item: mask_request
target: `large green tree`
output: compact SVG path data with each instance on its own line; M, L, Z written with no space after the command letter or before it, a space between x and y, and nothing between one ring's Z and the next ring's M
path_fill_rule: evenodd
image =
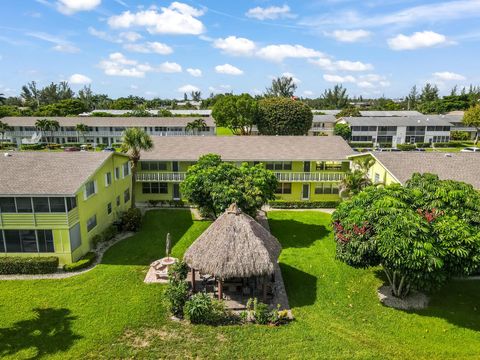
M190 202L198 206L202 213L215 218L225 210L231 203L236 203L242 210L254 217L259 208L269 200L274 200L277 180L273 172L265 169L261 164L250 166L245 163L240 166L227 162L222 162L220 155L209 154L201 157L197 163L189 168L184 181L181 186L183 196Z
M406 297L412 288L427 292L439 287L452 277L469 275L480 267L480 194L470 185L460 182L439 180L438 176L430 174L414 174L405 186L394 184L382 188L368 187L350 200L341 203L332 216L337 246L337 258L353 267L364 268L381 266L395 296Z
M258 131L263 135L306 135L312 126L313 116L310 107L303 102L288 98L281 98L274 97L263 99L259 101Z
M340 136L344 139L346 140L350 140L352 132L351 128L350 128L349 124L345 123L336 123L334 127L334 135Z
M140 160L142 151L149 151L154 147L153 142L149 134L140 128L128 128L123 132L122 142L122 146L121 150L129 156L131 165L132 177L131 205L132 208L135 208L135 193L136 175L138 168L138 163Z
M80 142L80 137L81 137L83 142L85 142L84 134L88 131L88 127L87 125L82 123L78 123L77 125L76 123L75 129L77 133L77 141Z
M289 97L287 98L293 97L297 87L294 80L292 76L281 76L273 79L270 87L266 88L265 96L270 97Z
M58 130L60 127L59 123L57 120L47 119L39 119L35 121L35 128L43 133L41 134L46 133L50 134L50 136L45 136L48 143L53 143L54 138L53 133L53 132Z
M12 127L7 123L0 121L0 128L1 142L3 143L4 141L5 133L13 130L13 127Z
M358 108L354 107L347 107L343 109L336 115L335 116L337 119L345 117L360 117L362 116L360 111Z
M323 104L326 109L341 109L349 105L349 97L347 93L347 89L338 83L333 89L326 89L322 96Z
M235 135L250 135L253 126L257 123L258 115L258 102L248 94L242 94L240 95L228 95L220 97L215 103L212 109L212 115L215 120L217 126L226 127L230 129Z
M473 127L476 129L475 142L475 146L478 142L480 129L480 105L475 105L477 106L472 107L465 112L464 115L463 120L462 120L465 125L469 127Z

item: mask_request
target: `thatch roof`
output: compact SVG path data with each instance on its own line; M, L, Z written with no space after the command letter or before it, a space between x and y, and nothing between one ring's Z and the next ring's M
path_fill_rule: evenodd
M274 267L281 250L281 246L276 238L266 229L251 217L240 210L234 203L188 248L184 256L184 261L192 268L204 274L210 274L225 279L236 277L248 277L274 274Z

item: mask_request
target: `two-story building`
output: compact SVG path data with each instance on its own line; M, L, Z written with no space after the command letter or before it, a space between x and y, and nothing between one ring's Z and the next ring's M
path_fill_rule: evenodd
M118 219L121 213L131 205L131 173L128 156L107 152L10 152L0 157L0 256L57 256L61 265L76 261L91 249L92 238Z
M46 137L53 138L53 141L60 144L81 142L110 145L121 142L123 132L126 128L135 127L143 128L149 134L155 136L178 136L195 135L202 136L215 135L215 123L211 117L201 118L205 123L206 127L202 129L197 129L191 130L187 128L188 124L194 120L194 117L6 117L1 120L14 129L5 133L5 138L19 145L23 143L28 144L46 141ZM58 121L59 125L58 129L51 132L42 133L35 125L38 119L48 119ZM87 131L83 132L78 132L75 127L79 124L83 124L87 126Z
M302 136L254 136L198 137L153 137L154 150L142 153L135 191L137 202L143 203L153 200L182 200L180 184L184 179L187 169L203 155L211 153L220 155L224 161L240 164L245 162L252 165L260 163L274 172L279 182L277 191L278 199L289 201L327 201L339 199L339 184L349 167L351 162L346 158L354 152L341 137L333 136Z

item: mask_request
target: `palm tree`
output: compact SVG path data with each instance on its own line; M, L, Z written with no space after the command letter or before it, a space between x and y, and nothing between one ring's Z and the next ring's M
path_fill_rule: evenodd
M204 119L197 119L187 123L187 124L185 128L186 131L192 131L194 134L196 130L200 131L204 131L207 129L207 125Z
M367 157L362 157L354 159L353 162L359 170L363 171L366 175L367 174L370 169L375 163L375 159L369 156L365 156Z
M49 120L47 119L37 119L35 123L35 127L37 130L42 132L42 136L43 138L43 133L45 133L48 131L49 125ZM47 143L48 141L48 137L46 137L47 139Z
M349 171L341 182L339 187L341 196L345 198L349 198L357 194L361 191L368 186L372 185L372 181L368 178L365 172L357 169L358 170Z
M82 123L78 123L75 128L77 133L77 142L80 142L80 136L82 136L83 140L83 142L85 142L84 135L88 130L88 126Z
M0 93L0 104L3 104L5 102L6 98L4 94L2 93Z
M14 128L8 125L8 124L1 121L0 122L0 126L1 142L2 144L0 145L3 145L5 133L8 131L12 131L13 129Z
M58 121L54 120L48 120L49 122L48 130L50 131L51 141L53 144L53 132L58 130L60 127L60 125Z
M50 132L50 138L46 137L48 143L49 142L53 142L53 132L59 129L60 126L58 121L54 120L46 119L39 119L35 122L35 126L37 130L44 132Z
M122 146L121 150L129 156L131 165L132 179L132 186L131 205L133 209L135 206L135 190L136 176L138 163L141 157L141 151L150 151L153 147L153 142L151 138L143 129L137 128L128 128L123 132Z

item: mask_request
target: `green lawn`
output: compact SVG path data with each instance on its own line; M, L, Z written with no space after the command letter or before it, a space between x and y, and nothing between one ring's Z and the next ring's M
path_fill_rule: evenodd
M225 127L217 127L216 130L216 135L219 136L233 136L233 134L231 130Z
M276 211L268 213L272 230L282 243L281 265L290 301L296 320L289 325L276 328L252 325L219 327L195 326L169 321L162 295L164 286L154 284L146 285L142 282L149 262L163 255L165 234L171 232L174 243L173 254L179 258L188 246L210 223L191 220L190 212L182 210L155 210L147 213L142 230L137 235L114 246L106 255L102 264L86 274L66 280L14 281L0 281L0 357L16 359L32 358L38 354L47 358L153 358L366 358L376 359L411 358L478 358L480 346L480 281L460 281L452 283L434 296L429 309L417 312L398 311L380 305L375 292L382 282L373 270L356 270L334 260L334 244L329 226L330 217L324 213Z

